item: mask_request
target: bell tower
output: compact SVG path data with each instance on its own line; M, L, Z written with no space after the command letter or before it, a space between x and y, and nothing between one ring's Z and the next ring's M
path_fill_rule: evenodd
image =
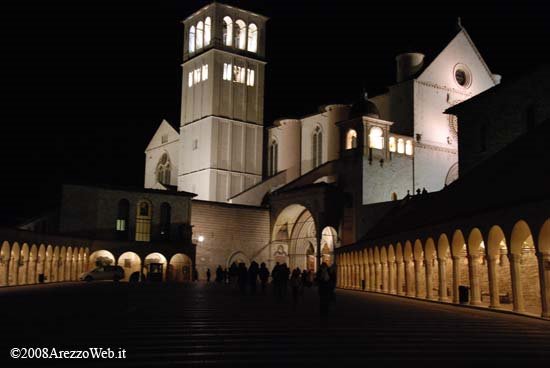
M263 128L265 63L265 24L268 18L238 8L218 3L212 3L199 10L183 21L185 27L180 135L180 151L177 189L197 193L197 199L223 202L261 181L263 156Z

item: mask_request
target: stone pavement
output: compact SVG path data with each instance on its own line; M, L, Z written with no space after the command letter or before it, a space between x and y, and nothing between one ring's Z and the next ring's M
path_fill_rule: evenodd
M504 362L550 362L550 322L526 317L458 307L379 294L340 290L326 320L320 318L316 288L307 289L296 307L292 305L290 293L284 301L276 301L270 291L266 295L242 296L231 286L201 283L189 284L136 284L99 282L87 284L72 283L6 288L0 290L3 323L2 336L2 366L88 366L116 367L137 366L252 366L267 367L346 365L353 367L373 361L412 361L428 363L442 362L447 366L462 366L473 361ZM126 349L127 359L100 360L17 360L9 358L10 348L31 346L73 350L91 347L109 347L113 350Z

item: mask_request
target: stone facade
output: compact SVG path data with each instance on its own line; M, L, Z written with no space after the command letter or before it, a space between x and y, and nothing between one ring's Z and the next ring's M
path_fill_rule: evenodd
M234 261L243 260L248 264L253 260L259 263L263 262L270 263L272 256L269 245L270 241L269 234L270 223L269 218L269 209L260 207L233 205L197 200L193 200L192 208L193 241L196 245L196 265L201 279L205 279L205 274L208 267L213 274L217 266L228 267ZM203 237L203 242L198 241L199 236Z

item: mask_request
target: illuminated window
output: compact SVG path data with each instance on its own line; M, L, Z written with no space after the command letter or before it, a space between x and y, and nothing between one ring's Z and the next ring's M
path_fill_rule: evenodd
M405 144L403 139L401 138L399 138L397 142L397 152L401 154L403 154L405 151Z
M248 51L252 52L256 52L257 50L257 34L258 34L257 30L257 26L253 23L250 23L248 27Z
M118 210L116 222L116 229L119 239L125 238L127 236L127 232L128 228L127 227L129 216L129 201L125 199L121 199L118 204Z
M210 44L211 38L211 18L209 17L207 17L205 21L204 38L204 46L208 46Z
M250 86L254 86L254 80L255 74L254 70L248 69L247 70L247 85Z
M191 87L193 86L193 72L191 72L193 71L189 72L188 79L188 86Z
M320 166L322 162L322 132L319 126L317 126L314 131L312 139L312 146L313 168Z
M208 64L202 66L202 81L204 81L208 79Z
M202 69L198 68L194 70L194 84L199 83L201 78L201 70Z
M239 19L235 23L234 45L235 46L239 48L244 50L246 47L246 26L245 22Z
M273 140L269 148L268 155L269 155L268 162L268 175L271 176L276 174L278 170L278 144L276 140Z
M202 48L203 47L204 27L204 23L201 21L199 21L197 25L196 34L196 49L198 50Z
M409 155L413 155L413 145L411 140L407 140L405 144L405 154L411 156Z
M223 18L223 44L227 46L231 46L232 44L233 30L233 23L231 18L227 16Z
M394 191L391 195L391 200L393 201L397 201L398 197L397 198L397 193L395 192Z
M389 151L392 152L396 152L396 141L395 137L390 137L389 140Z
M383 149L384 147L384 141L383 130L379 127L373 127L370 129L369 136L369 147L377 149Z
M137 206L136 222L136 226L135 241L150 241L151 221L151 213L152 211L150 202L145 200L141 200Z
M231 80L232 72L232 64L230 64L224 63L223 76L223 80L227 80L229 81Z
M189 33L189 52L192 53L195 51L195 27L193 26L191 26Z
M157 165L156 174L157 172L157 181L162 184L170 184L171 171L171 167L170 160L167 154L168 153L164 153L159 161Z
M353 129L349 129L346 136L346 149L352 149L357 147L357 132Z
M234 82L243 83L244 85L246 76L244 67L236 66L237 65L233 66L233 80Z

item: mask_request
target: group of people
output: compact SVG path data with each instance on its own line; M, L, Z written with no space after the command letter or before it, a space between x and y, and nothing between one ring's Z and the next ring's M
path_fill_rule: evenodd
M291 271L289 267L285 263L281 264L277 262L271 273L264 262L259 265L254 260L247 269L245 263L239 263L233 262L229 269L218 266L215 273L215 282L225 284L236 285L243 295L247 293L248 288L250 295L256 295L259 282L262 294L265 294L270 277L275 297L280 300L286 297L290 285L294 306L296 306L300 297L303 293L304 287L311 287L315 284L318 288L318 292L320 299L320 309L321 315L327 315L329 305L334 299L334 292L336 285L336 270L334 265L330 266L323 262L316 273L310 270L301 270L298 267ZM207 281L210 281L210 269L207 272Z

